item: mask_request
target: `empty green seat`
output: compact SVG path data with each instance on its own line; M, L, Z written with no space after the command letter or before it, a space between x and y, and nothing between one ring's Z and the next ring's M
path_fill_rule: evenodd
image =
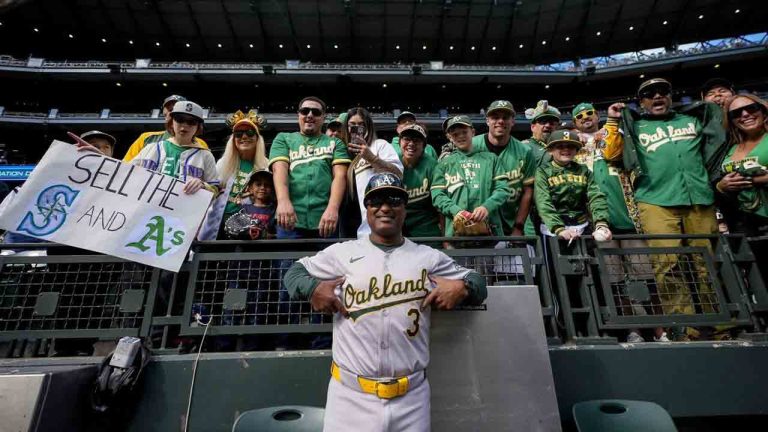
M663 407L653 402L626 400L592 400L574 404L572 410L574 419L579 432L678 432L670 415Z
M232 432L321 432L323 428L324 408L305 406L278 406L246 411L237 418L233 426Z

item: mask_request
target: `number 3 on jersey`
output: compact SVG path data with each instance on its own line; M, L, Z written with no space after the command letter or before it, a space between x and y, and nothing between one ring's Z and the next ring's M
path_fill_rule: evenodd
M412 308L407 312L407 316L413 317L412 327L405 330L406 334L410 337L413 337L417 335L419 331L420 327L419 321L420 319L420 311L416 308Z

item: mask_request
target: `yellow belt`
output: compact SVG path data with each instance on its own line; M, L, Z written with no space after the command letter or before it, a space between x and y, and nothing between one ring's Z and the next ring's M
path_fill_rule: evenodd
M390 380L383 381L370 379L361 376L357 376L357 381L362 392L372 394L382 399L390 399L404 395L408 392L409 386L409 381L408 377L402 377ZM341 371L338 365L332 361L331 370L331 376L342 384Z

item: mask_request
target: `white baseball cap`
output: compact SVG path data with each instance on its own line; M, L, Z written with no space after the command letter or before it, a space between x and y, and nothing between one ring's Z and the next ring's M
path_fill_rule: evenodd
M202 124L204 121L203 117L204 113L203 108L199 105L193 102L189 101L180 101L175 103L171 112L171 115L176 114L184 114L192 116L198 118Z

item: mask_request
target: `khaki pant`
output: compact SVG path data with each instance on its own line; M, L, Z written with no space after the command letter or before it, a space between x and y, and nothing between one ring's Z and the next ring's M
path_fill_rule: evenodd
M601 275L607 277L618 297L616 302L622 315L647 315L646 311L642 304L634 299L630 298L626 290L626 282L631 280L642 281L654 280L654 272L648 255L642 254L612 255L604 255L607 275ZM622 249L645 248L649 246L644 239L625 239L623 240L612 240L604 242L596 242L598 249L615 248Z
M652 260L659 298L664 314L696 314L691 293L691 286L698 292L702 313L713 313L717 303L714 288L708 281L713 275L709 275L703 258L695 254L690 257L673 254L654 254ZM685 206L663 207L645 203L638 203L639 214L643 230L648 234L711 234L717 232L717 224L713 206ZM683 246L711 248L710 240L704 239L683 240L679 239L653 239L648 241L650 247L679 247ZM689 278L685 277L688 272Z

